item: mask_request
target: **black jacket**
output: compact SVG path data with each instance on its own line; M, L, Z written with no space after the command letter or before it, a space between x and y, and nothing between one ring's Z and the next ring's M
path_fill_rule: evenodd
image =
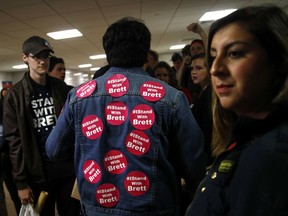
M28 186L29 182L40 183L45 183L45 177L40 153L34 131L31 113L32 113L31 106L31 96L33 92L33 87L30 80L28 71L21 80L10 89L4 99L4 104L3 109L4 113L3 118L4 133L5 145L9 145L9 153L13 168L13 174L18 190ZM47 75L46 78L47 82L50 87L52 96L54 100L55 111L57 116L58 117L66 100L66 97L70 88L63 81Z
M275 216L281 216L288 215L288 188L287 184L288 180L288 174L287 170L288 164L288 106L284 105L279 108L264 120L258 120L246 118L239 118L237 125L234 131L234 140L236 145L232 145L216 159L206 177L202 182L199 187L193 202L187 212L186 216Z

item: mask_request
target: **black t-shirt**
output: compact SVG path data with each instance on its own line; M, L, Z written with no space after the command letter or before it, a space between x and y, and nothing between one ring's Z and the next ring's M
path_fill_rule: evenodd
M54 102L49 89L47 85L40 85L36 83L33 84L34 88L34 93L32 96L31 104L33 124L37 140L38 141L43 161L44 160L45 161L49 160L46 153L45 146L46 141L51 131L55 125L57 119L54 106Z
M57 120L57 116L55 110L54 101L52 95L51 90L48 85L40 85L34 81L30 77L30 80L33 86L34 90L32 97L31 103L33 124L36 138L37 142L39 146L40 152L42 159L47 179L54 179L69 176L74 176L75 174L74 167L73 158L68 158L64 160L60 161L53 161L48 158L45 147L47 138L54 127ZM67 151L67 155L71 155L68 153Z

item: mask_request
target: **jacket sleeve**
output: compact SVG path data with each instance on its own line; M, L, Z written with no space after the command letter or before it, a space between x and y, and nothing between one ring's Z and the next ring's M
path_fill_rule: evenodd
M8 92L4 99L3 110L3 128L5 128L4 133L4 139L5 145L8 145L9 149L9 154L13 169L12 172L14 178L18 189L25 188L28 186L27 178L24 163L23 151L22 147L18 123L19 119L16 111L17 107L16 99L14 91L8 91Z
M51 132L48 137L46 141L46 150L48 157L52 160L58 160L68 157L67 152L74 152L70 150L73 148L75 141L73 117L70 114L69 103L71 94L69 93L68 97L61 113L56 123L56 125Z
M205 169L207 162L207 156L204 151L204 137L202 132L193 116L189 106L188 102L183 93L181 93L178 99L177 106L174 112L174 124L176 140L176 147L179 157L181 161L179 165L179 169L183 170L181 177L185 179L187 189L190 189L191 193L195 192L198 185L202 179L205 175Z

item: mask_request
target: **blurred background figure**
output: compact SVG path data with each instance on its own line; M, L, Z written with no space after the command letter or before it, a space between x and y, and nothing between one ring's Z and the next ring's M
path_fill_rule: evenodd
M65 79L66 73L66 69L64 61L62 58L59 58L55 56L51 56L50 59L50 64L48 72L49 75L56 78L60 79L64 81Z
M183 59L182 54L179 52L174 52L172 55L171 60L173 64L172 68L174 71L176 75L177 73L181 67Z
M0 216L6 216L8 215L7 210L5 195L3 185L3 172L2 161L2 157L3 139L3 118L2 101L1 99L0 116L0 155L1 153L0 157L1 161L0 168ZM1 96L2 94L3 88L1 91Z
M154 68L157 64L159 60L159 54L157 52L153 50L149 50L148 55L147 62L144 66L144 69L148 72L150 76L153 76L153 70Z
M195 39L191 42L190 47L191 56L193 57L193 56L201 53L205 53L205 48L207 41L207 35L203 29L198 23L194 22L187 26L187 30L200 35L201 39Z
M210 165L212 162L211 150L212 130L212 117L211 96L212 98L211 92L211 88L209 75L208 66L205 60L205 55L204 53L198 54L192 57L191 66L191 77L193 81L194 85L198 86L199 91L197 95L194 95L193 102L192 111L195 118L204 135L205 139L205 151L208 157L208 164Z
M21 202L18 196L18 191L14 182L12 174L12 166L11 161L10 161L8 152L9 150L6 145L2 148L0 148L0 166L1 178L3 178L1 184L1 188L0 190L3 190L2 185L3 187L3 182L5 183L6 187L13 202L17 215L19 214L21 206ZM2 119L3 119L3 101L9 89L7 88L3 88L0 93L0 120L1 118L0 125L0 129L1 127L0 134L1 132L0 137L1 141L0 142L0 147L2 143L3 145L3 129L4 131ZM1 207L5 208L5 194L3 194L3 197L0 193L0 200L1 198L0 207L0 215L5 215L5 210ZM3 209L3 213L1 214L1 213Z
M175 73L172 68L167 62L161 61L154 67L153 73L155 77L156 78L168 84L177 89L182 91L185 95L186 96L189 103L190 105L192 102L192 97L188 89L184 87L179 86L176 77Z

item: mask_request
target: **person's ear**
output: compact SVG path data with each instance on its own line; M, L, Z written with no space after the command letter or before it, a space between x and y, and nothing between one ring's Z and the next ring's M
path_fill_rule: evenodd
M28 61L28 56L23 53L22 56L22 58L25 64L26 63L27 65Z

